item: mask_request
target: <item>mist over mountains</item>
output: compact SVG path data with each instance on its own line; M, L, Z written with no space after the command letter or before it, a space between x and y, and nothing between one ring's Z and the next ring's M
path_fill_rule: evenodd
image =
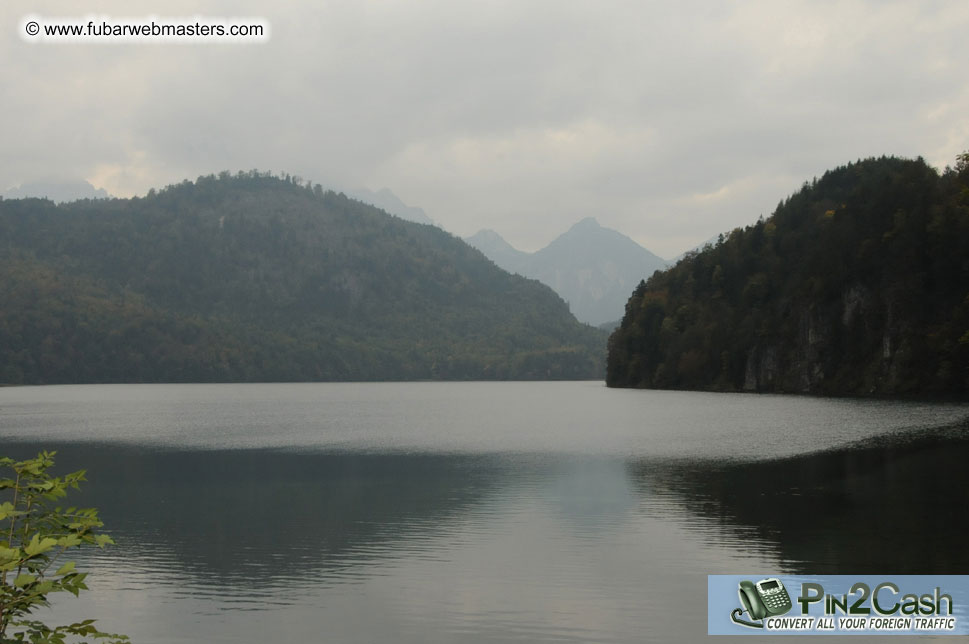
M8 199L16 199L32 197L37 198L46 198L58 203L68 202L81 199L104 199L112 197L102 188L96 188L85 180L40 180L26 182L3 192L2 197Z
M533 253L518 251L493 230L482 230L464 241L477 248L505 270L538 280L552 288L568 302L571 312L581 321L595 325L620 320L631 292L639 282L667 266L668 262L652 253L621 233L601 226L595 218L590 217L580 221L545 247Z
M372 205L388 213L409 221L424 224L433 224L433 221L422 208L407 205L388 188L383 188L375 192L365 188L359 188L345 191L346 195L363 203Z
M506 273L459 239L434 226L415 224L323 188L254 171L198 178L132 199L84 200L58 205L46 199L3 199L0 206L0 383L179 382L476 379L596 379L604 376L605 333L577 322L560 296L538 282Z

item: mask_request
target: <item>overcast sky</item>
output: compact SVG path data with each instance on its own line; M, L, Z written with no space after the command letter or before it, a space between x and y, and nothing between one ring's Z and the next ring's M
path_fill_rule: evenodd
M308 2L54 2L7 0L0 9L5 34L0 40L1 126L0 190L45 178L81 178L120 197L146 193L148 189L218 171L256 168L300 175L331 188L388 187L408 204L419 206L446 229L462 237L489 227L523 250L536 250L586 215L619 230L661 256L670 257L723 231L751 223L816 174L859 158L881 155L920 156L941 169L969 146L969 2L823 2L726 2L490 1ZM36 44L22 40L18 27L26 14L79 17L91 13L112 16L258 16L271 23L271 37L266 44Z

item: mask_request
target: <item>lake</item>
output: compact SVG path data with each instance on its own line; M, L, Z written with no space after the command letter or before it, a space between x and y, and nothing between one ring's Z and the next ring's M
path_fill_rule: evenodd
M55 386L0 388L0 454L23 458L41 449L58 449L58 472L86 467L89 479L77 502L96 506L118 546L78 558L91 572L89 593L55 601L51 622L96 616L102 629L128 633L136 642L690 642L706 636L707 574L969 574L969 405L828 399L787 396L610 390L597 382L511 383L397 383Z

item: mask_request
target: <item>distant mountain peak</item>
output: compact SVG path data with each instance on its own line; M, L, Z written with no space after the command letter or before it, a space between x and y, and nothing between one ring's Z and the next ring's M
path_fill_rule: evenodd
M499 245L514 249L514 247L498 233L491 229L482 229L473 235L465 239L466 242L473 246L477 247L476 244Z
M87 181L80 179L62 180L54 179L44 179L46 180L30 181L9 189L3 193L3 197L12 199L33 197L38 198L46 198L58 203L75 201L81 199L103 199L112 197L102 188L96 188Z
M655 270L665 268L666 262L618 231L601 226L595 217L590 216L578 221L544 248L533 253L526 253L515 249L497 233L486 229L464 240L482 252L503 269L541 281L552 288L569 303L572 313L581 321L591 324L599 324L620 319L629 295L638 283L652 274Z
M482 229L473 235L464 239L466 243L480 251L488 258L501 268L512 273L522 273L524 263L530 255L515 248L493 229Z
M501 236L501 235L492 229L481 229L476 233L468 238L495 239L499 239L505 241Z
M383 210L388 213L409 221L425 224L433 224L433 221L422 208L408 205L388 188L384 187L375 192L365 188L358 188L354 190L346 191L347 196L357 200L374 206Z
M570 229L570 231L590 230L595 229L601 229L602 227L594 216L590 216L584 218L573 225Z

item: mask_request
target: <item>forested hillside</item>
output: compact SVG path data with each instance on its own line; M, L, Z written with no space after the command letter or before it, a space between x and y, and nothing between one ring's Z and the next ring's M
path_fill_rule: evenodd
M565 303L545 285L503 272L477 251L436 227L406 222L377 209L293 179L251 172L183 182L142 198L80 201L59 205L41 199L1 200L0 210L0 383L567 378L598 378L603 372L605 334L575 321Z
M921 160L891 158L870 159L830 171L781 203L771 217L722 237L717 243L641 283L628 302L622 324L609 340L607 383L611 386L848 394L964 395L969 392L969 154L962 154L955 167L940 174Z

